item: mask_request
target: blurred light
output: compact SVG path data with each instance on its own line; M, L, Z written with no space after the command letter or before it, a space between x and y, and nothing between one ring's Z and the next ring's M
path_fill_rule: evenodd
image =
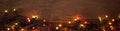
M15 25L18 25L18 23L15 23Z
M77 15L76 18L74 20L76 21L80 19L79 15L78 17Z
M105 15L106 18L108 18L108 15Z
M38 19L38 16L32 16L32 18L34 18Z
M112 19L113 23L115 20L116 19Z
M45 18L43 21L44 22L46 22Z
M114 30L114 27L112 26L109 27L111 28L109 29Z
M30 19L30 18L27 18L28 22L32 21Z
M57 25L60 27L62 27L62 24Z
M88 24L87 20L86 22L85 20L84 24Z
M102 19L101 17L100 17L97 18L100 20L101 23Z
M32 27L32 29L35 29L35 27Z
M120 14L119 17L120 19Z
M71 21L68 21L68 24L71 24Z
M16 9L12 9L15 11L16 11Z
M16 26L14 25L12 25L12 29L15 29L14 27Z
M23 27L21 30L22 31L24 31Z
M74 19L74 21L77 21L77 19Z
M58 28L60 27L56 27L56 30L60 29Z
M112 25L111 21L110 23L109 21L109 25Z
M44 23L43 26L46 26Z
M7 28L8 31L11 29L9 28Z
M3 11L6 13L9 11L7 10Z
M84 27L84 25L82 24L79 25L82 27Z
M101 30L105 31L107 30L103 29Z

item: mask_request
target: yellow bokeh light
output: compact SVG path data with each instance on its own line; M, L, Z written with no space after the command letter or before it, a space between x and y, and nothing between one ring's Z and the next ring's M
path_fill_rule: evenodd
M84 27L83 23L82 25L81 23L80 26Z
M112 26L109 27L111 28L109 29L114 30L114 27Z
M56 30L60 29L58 28L60 27L56 27Z
M15 23L15 25L18 25L18 23Z
M112 19L113 23L115 20L116 19Z
M100 17L97 18L100 20L101 23L102 19L101 17Z
M38 16L32 16L32 18L38 18Z
M77 21L77 19L74 19L74 21Z
M106 18L108 18L108 15L105 15Z
M12 9L15 11L16 11L16 9Z

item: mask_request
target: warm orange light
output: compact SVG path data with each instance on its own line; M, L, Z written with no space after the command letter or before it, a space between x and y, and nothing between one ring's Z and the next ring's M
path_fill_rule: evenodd
M11 29L9 28L7 28L8 31Z
M58 28L60 27L56 27L56 30L60 29Z
M71 24L71 21L68 21L68 24Z
M24 31L23 27L21 30L22 31Z
M9 11L7 10L3 11L6 13Z
M62 27L62 24L57 25L60 27Z
M108 15L105 15L106 18L108 18Z
M112 25L111 21L110 23L109 21L109 25Z
M28 22L32 21L30 19L30 18L27 18Z
M97 18L100 20L101 23L102 19L101 17L100 17Z
M82 25L81 23L80 26L84 27L83 23Z
M109 29L114 30L114 27L112 26L109 27L111 28Z
M112 19L113 23L115 20L116 19Z
M15 23L15 25L18 25L18 23Z

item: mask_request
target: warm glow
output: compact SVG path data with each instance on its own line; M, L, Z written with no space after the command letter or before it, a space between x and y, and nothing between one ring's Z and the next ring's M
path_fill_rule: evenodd
M24 31L23 27L21 30L22 31Z
M35 29L35 27L32 27L32 29Z
M12 9L15 11L16 11L16 9Z
M32 18L38 18L38 16L32 16Z
M116 19L112 19L113 23L115 20Z
M82 24L79 25L82 27L84 27L84 25Z
M100 20L101 23L102 19L101 17L100 17L97 18Z
M16 26L14 25L13 24L11 28L14 29L16 29L14 27Z
M27 18L28 22L32 21L30 19L30 18Z
M81 18L78 16L76 16L74 20L75 21L79 20Z
M84 24L88 24L87 20L86 22L85 20Z
M18 23L15 23L15 25L18 25Z
M44 23L43 26L46 26Z
M62 27L62 24L57 25L60 27Z
M105 15L106 18L108 18L108 15Z
M68 24L71 24L71 21L68 21Z
M43 21L44 22L46 22L45 18Z
M109 27L111 28L109 29L114 30L114 27L112 26Z
M9 28L7 28L8 31L11 29Z
M3 11L6 13L9 11L7 10Z
M57 31L59 28L60 27L56 27Z
M112 25L111 21L110 23L109 21L109 25Z
M77 21L77 19L74 19L74 21Z

